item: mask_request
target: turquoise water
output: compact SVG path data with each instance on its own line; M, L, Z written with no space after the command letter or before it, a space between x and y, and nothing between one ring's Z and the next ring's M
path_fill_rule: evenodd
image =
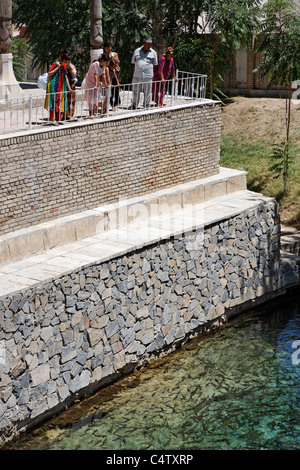
M300 357L300 302L296 298L288 298L232 320L225 328L203 338L198 338L158 363L157 367L150 367L138 375L127 378L119 392L113 395L109 401L96 405L94 400L92 410L72 423L69 416L64 424L62 419L59 425L53 421L31 434L23 436L10 445L15 449L89 450L198 450L263 450L300 449Z

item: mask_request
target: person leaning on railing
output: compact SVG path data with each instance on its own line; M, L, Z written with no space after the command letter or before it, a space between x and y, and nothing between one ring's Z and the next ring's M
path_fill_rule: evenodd
M120 97L120 93L119 88L120 90L121 85L119 81L118 76L116 72L116 64L114 60L110 60L108 69L109 73L110 81L112 87L111 89L110 104L112 108L113 111L116 111L116 106L118 106L121 104Z
M166 92L166 82L171 76L177 81L173 56L173 47L168 47L164 55L159 59L158 64L154 69L153 79L152 86L152 100L156 102L156 106L163 106L163 103Z
M48 82L44 107L49 110L49 118L55 126L65 117L68 109L68 99L67 92L69 91L70 87L67 74L67 64L70 59L68 52L63 52L60 57L51 66L48 73Z
M109 59L114 61L116 65L115 69L116 73L119 73L120 71L120 61L117 53L112 51L112 43L110 42L105 42L103 45L103 53L109 56ZM106 69L106 80L109 86L111 84L108 66Z
M87 73L85 80L85 96L88 103L90 116L95 115L100 111L100 114L104 114L106 111L107 102L107 98L102 95L101 88L103 86L107 87L106 73L105 71L110 59L108 55L102 54L99 58L92 63Z

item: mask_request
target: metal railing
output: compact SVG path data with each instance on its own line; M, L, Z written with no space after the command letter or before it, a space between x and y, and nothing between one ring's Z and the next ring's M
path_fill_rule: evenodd
M19 98L0 100L0 135L17 132L28 131L44 126L64 124L69 121L80 121L97 117L105 117L110 118L122 113L135 113L141 110L164 106L168 107L182 104L186 102L204 100L206 95L206 75L195 74L181 71L176 71L176 79L167 80L164 85L161 81L153 82L140 82L105 88L92 89L76 88L76 91L46 95L42 90L36 95L25 95ZM53 111L50 116L49 107L45 108L45 99L52 104Z

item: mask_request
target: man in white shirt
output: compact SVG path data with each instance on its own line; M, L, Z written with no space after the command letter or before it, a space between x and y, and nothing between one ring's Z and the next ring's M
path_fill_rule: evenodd
M151 97L152 89L153 67L158 64L157 53L151 48L152 44L152 40L147 38L148 39L144 39L142 47L136 49L133 54L131 63L135 65L135 68L132 81L133 85L133 92L131 109L135 109L138 107L140 96L140 92L143 91L144 95L144 107L146 108L150 106Z

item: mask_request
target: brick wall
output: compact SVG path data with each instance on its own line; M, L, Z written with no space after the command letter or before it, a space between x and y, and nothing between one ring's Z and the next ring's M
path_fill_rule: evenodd
M95 207L101 204L115 202L121 197L133 197L169 186L219 173L219 156L221 128L221 112L219 103L208 101L160 111L154 110L130 116L120 116L113 120L100 120L90 123L79 123L74 126L44 129L23 135L0 139L0 234L6 233Z

